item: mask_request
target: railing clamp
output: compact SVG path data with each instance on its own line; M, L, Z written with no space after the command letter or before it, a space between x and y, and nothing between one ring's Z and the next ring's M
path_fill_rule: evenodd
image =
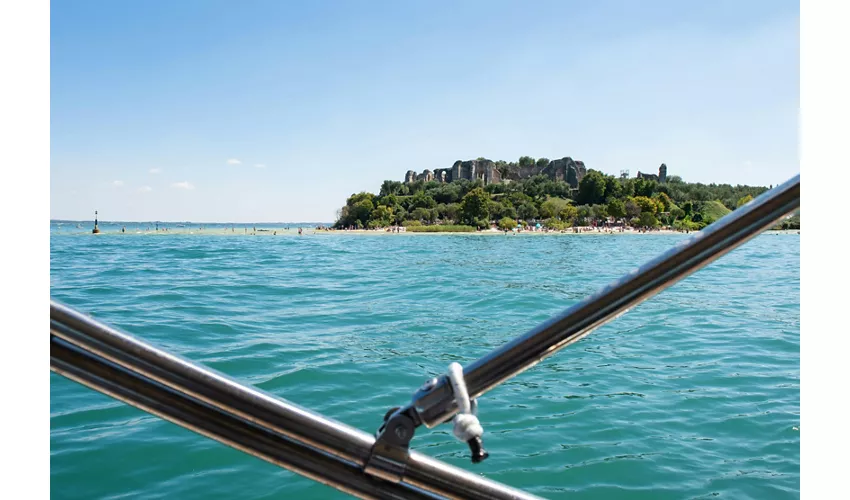
M397 407L388 411L384 418L384 422L376 434L376 441L364 468L364 473L395 483L401 482L405 475L409 456L409 445L415 433L416 421L415 411L409 406L404 408Z
M422 399L442 383L450 388L458 411L454 421L454 436L470 447L472 463L478 463L490 456L483 446L481 438L483 431L477 418L477 401L469 397L463 375L462 366L453 362L449 367L449 373L441 379L433 378L425 382L413 396L413 402L405 407L394 407L385 414L383 423L376 433L376 439L364 468L364 473L395 483L401 482L405 476L409 455L409 445L414 436L416 427L424 424L416 407Z

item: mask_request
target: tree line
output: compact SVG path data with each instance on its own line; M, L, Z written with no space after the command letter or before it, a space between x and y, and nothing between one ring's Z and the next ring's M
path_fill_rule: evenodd
M460 180L448 183L418 181L409 183L388 180L383 182L377 195L366 192L352 194L337 214L336 228L379 228L397 225L409 226L432 225L466 225L484 229L495 224L504 229L535 223L557 230L578 226L602 225L610 221L635 227L650 228L665 226L681 230L699 230L766 191L767 187L720 184L687 183L677 176L669 176L666 183L640 178L620 178L590 169L574 190L567 182L552 180L543 174L523 180L484 185L482 181ZM519 163L527 163L529 157L523 157ZM795 224L799 228L799 216Z

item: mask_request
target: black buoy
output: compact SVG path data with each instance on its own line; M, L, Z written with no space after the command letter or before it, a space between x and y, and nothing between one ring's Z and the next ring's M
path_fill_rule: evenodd
M101 232L100 231L98 227L97 214L99 212L95 211L95 218L94 227L92 231L93 234L97 234Z

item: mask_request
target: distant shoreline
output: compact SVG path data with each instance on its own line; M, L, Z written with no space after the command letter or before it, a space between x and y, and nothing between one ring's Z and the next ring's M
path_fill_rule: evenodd
M318 230L314 228L304 228L302 236L314 236L318 235L399 236L456 235L471 236L501 236L505 237L524 236L599 236L622 235L670 235L679 234L684 235L695 234L696 230L688 233L671 230L658 230L643 232L635 230L621 232L585 231L580 232L566 231L522 231L518 233L490 230L470 232L404 232L398 233L381 230ZM270 236L289 237L298 236L298 228L264 228L255 230L242 228L236 230L221 228L201 229L195 228L170 228L166 231L128 229L123 233L118 229L101 230L100 234L91 234L91 228L82 229L70 227L68 231L51 231L51 236L173 236L179 235L186 236ZM800 230L767 230L762 234L800 234Z

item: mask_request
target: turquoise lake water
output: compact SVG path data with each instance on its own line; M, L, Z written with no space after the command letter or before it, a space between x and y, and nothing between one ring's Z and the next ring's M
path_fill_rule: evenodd
M547 236L416 235L313 235L282 237L175 235L164 237L77 234L51 223L51 296L143 339L348 424L373 433L388 408L405 403L425 379L444 372L451 361L467 364L681 241L685 235L569 235ZM469 464L467 446L454 440L449 426L418 430L414 448L455 465L547 498L580 499L799 498L800 476L800 250L799 235L764 234L488 394L478 402L490 459L476 466ZM51 373L51 493L54 498L80 499L231 498L347 498L338 492L197 435Z

